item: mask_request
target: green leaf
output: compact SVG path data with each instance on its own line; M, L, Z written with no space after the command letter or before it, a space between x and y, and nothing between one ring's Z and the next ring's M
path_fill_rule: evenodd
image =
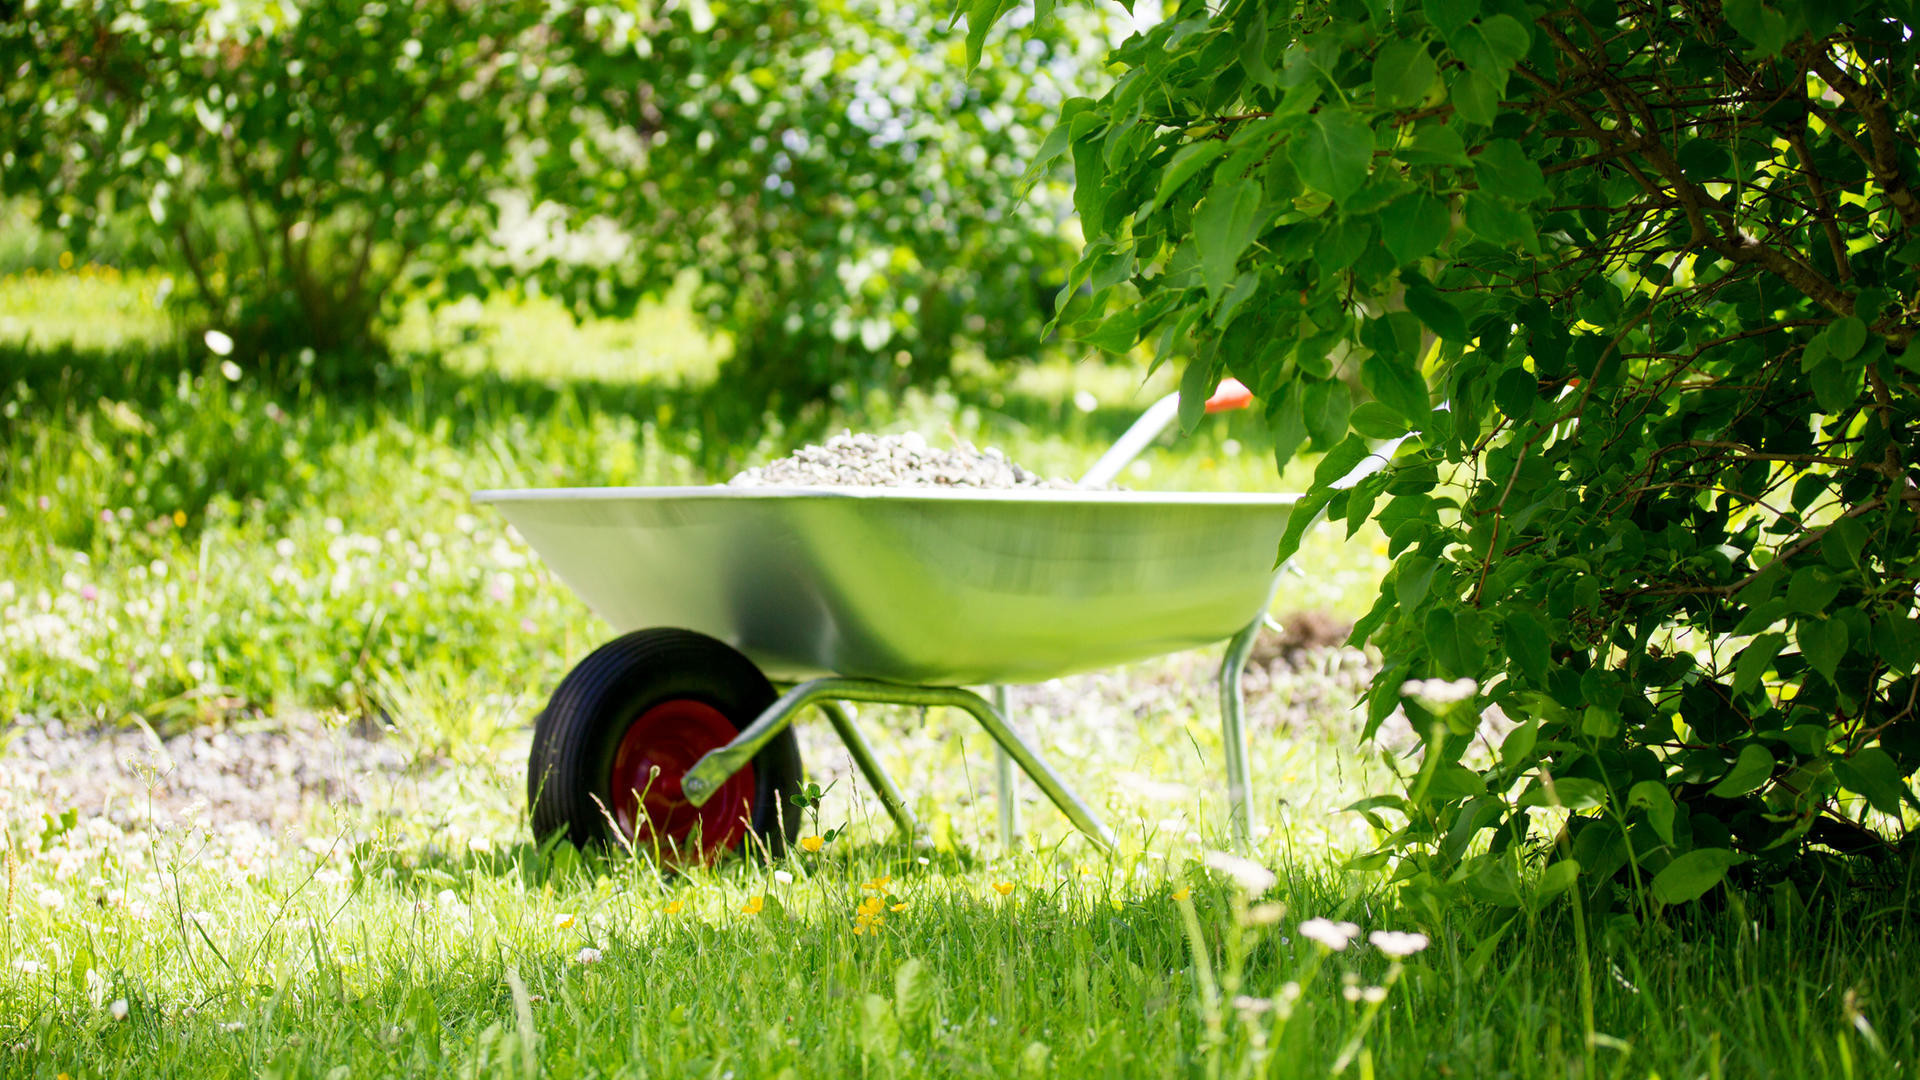
M1656 875L1652 883L1653 894L1662 904L1675 905L1689 902L1703 895L1721 882L1730 867L1744 860L1743 856L1724 848L1701 848L1681 855Z
M1467 122L1486 126L1493 124L1498 112L1502 90L1488 78L1480 73L1462 69L1451 79L1450 96L1458 116Z
M1728 24L1755 46L1754 55L1762 57L1775 56L1782 52L1788 39L1788 25L1784 16L1759 0L1725 0L1722 6L1722 13Z
M1448 341L1464 343L1468 340L1468 331L1464 320L1459 311L1445 295L1423 285L1409 285L1404 292L1404 301L1408 310L1412 312L1439 337Z
M1550 788L1544 784L1530 790L1521 797L1519 805L1523 807L1541 807L1560 806L1570 810L1589 809L1601 806L1606 802L1606 788L1600 781L1577 777L1558 777Z
M1429 254L1445 242L1452 223L1451 210L1445 201L1424 193L1415 193L1396 200L1383 209L1379 215L1384 244L1398 263L1404 265Z
M1287 528L1277 548L1275 563L1276 568L1288 562L1297 552L1305 532L1315 524L1321 512L1336 492L1323 488L1319 490L1310 490L1293 506L1288 517ZM1361 453L1365 455L1365 442L1360 441Z
M1531 41L1530 35L1524 24L1506 14L1496 14L1482 21L1463 26L1447 38L1454 52L1476 76L1486 79L1497 95L1504 94L1507 81L1513 66L1525 56Z
M1493 395L1495 404L1509 419L1519 422L1528 420L1539 401L1539 383L1533 374L1522 368L1515 367L1503 372L1496 382Z
M1634 784L1629 790L1627 802L1629 807L1640 807L1646 809L1649 822L1659 837L1668 844L1673 843L1673 827L1676 805L1669 790L1662 782L1655 780L1643 780Z
M1473 192L1468 195L1465 203L1464 220L1466 226L1482 239L1501 247L1517 246L1531 253L1539 253L1539 242L1531 217L1504 201L1483 192Z
M1543 871L1536 885L1533 902L1536 909L1566 891L1577 881L1581 868L1578 860L1567 858L1555 861Z
M1410 164L1435 164L1465 166L1470 164L1461 136L1454 128L1444 123L1433 122L1419 126L1410 140L1395 151L1395 156Z
M1205 413L1205 403L1216 385L1215 369L1211 359L1197 357L1190 361L1183 373L1179 390L1178 415L1182 432L1191 433Z
M1902 800L1920 809L1920 804L1904 779L1896 762L1884 749L1874 746L1859 750L1849 757L1833 761L1834 774L1844 787L1864 796L1877 811L1898 817L1901 813Z
M1423 102L1438 73L1438 68L1424 40L1396 39L1384 44L1376 54L1373 70L1373 79L1377 103L1388 108L1404 108L1418 105Z
M1480 14L1482 0L1428 0L1421 8L1429 21L1445 37L1450 37Z
M1515 140L1499 139L1488 143L1474 160L1476 178L1481 187L1519 203L1528 203L1545 196L1548 192L1541 167L1527 155Z
M1240 52L1241 65L1256 84L1272 90L1278 83L1278 76L1267 61L1268 29L1266 19L1268 9L1262 5L1250 5Z
M1828 353L1840 361L1850 360L1859 353L1867 338L1867 327L1861 319L1853 316L1846 316L1832 322L1820 336L1825 339Z
M979 64L986 35L995 20L1005 11L1014 6L1014 0L974 0L967 9L968 29L966 39L967 69L970 74Z
M1251 180L1240 180L1211 190L1193 218L1194 237L1199 251L1203 279L1210 294L1217 296L1233 281L1236 262L1255 237L1260 201L1260 187Z
M1303 421L1315 446L1331 447L1346 437L1351 406L1351 393L1344 382L1336 378L1308 384L1302 395Z
M1395 597L1401 608L1410 610L1418 607L1425 599L1438 567L1438 562L1430 556L1411 554L1399 560L1394 569L1394 581Z
M1275 399L1269 406L1269 429L1273 439L1277 468L1282 472L1307 436L1301 395L1298 380L1283 385Z
M1185 145L1173 154L1162 174L1155 196L1148 210L1149 214L1158 209L1183 185L1201 170L1221 156L1227 149L1226 141L1219 139L1204 139Z
M1377 401L1368 401L1354 407L1350 417L1350 422L1354 430L1371 439L1394 439L1406 434L1409 429L1407 423L1395 412Z
M1732 683L1732 691L1735 697L1745 696L1759 687L1772 662L1786 644L1785 636L1777 632L1769 632L1756 637L1741 653L1735 664L1735 674Z
M1828 355L1809 373L1809 380L1821 412L1830 416L1842 413L1855 403L1861 395L1862 372Z
M1075 324L1062 330L1065 336L1111 353L1125 355L1137 344L1141 328L1141 311L1137 308L1119 312L1111 316Z
M1332 197L1336 203L1353 195L1365 182L1370 168L1374 146L1373 132L1363 118L1347 109L1322 108L1289 143L1289 158L1303 180L1312 187Z
M1502 623L1502 643L1507 655L1516 667L1536 684L1545 684L1550 666L1550 640L1547 626L1536 614L1523 608L1516 608L1508 612Z
M1073 197L1076 211L1080 217L1083 231L1089 239L1096 238L1104 232L1104 215L1108 192L1106 188L1106 164L1100 140L1092 137L1090 132L1089 137L1075 141L1072 147L1074 167L1074 186Z
M1815 567L1806 567L1794 573L1788 585L1787 600L1793 610L1810 615L1824 615L1840 592L1841 584L1838 579Z
M1370 450L1365 440L1357 435L1350 435L1325 455L1316 467L1313 476L1313 484L1317 487L1323 487L1343 478L1348 474L1369 455Z
M1797 621L1795 628L1796 643L1804 656L1830 683L1834 681L1838 665L1845 654L1849 639L1848 627L1840 620L1821 617L1803 617Z
M1430 780L1427 793L1431 798L1443 802L1454 802L1487 794L1486 782L1476 773L1459 765L1444 765L1435 770Z
M1376 353L1363 360L1361 367L1361 380L1366 389L1381 403L1400 415L1415 429L1423 429L1431 418L1432 404L1427 384L1410 359L1392 358Z
M1463 665L1457 618L1451 609L1444 607L1435 607L1428 610L1423 621L1423 635L1430 655L1442 674L1448 676L1454 676L1461 672Z
M1709 791L1710 795L1721 798L1735 798L1746 794L1758 788L1770 778L1776 763L1770 751L1758 742L1751 742L1742 747L1731 770Z

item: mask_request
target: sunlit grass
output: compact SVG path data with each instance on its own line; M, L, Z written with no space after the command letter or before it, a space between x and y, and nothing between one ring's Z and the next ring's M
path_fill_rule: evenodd
M157 733L303 722L346 740L356 724L374 727L407 767L357 779L348 797L293 809L294 829L150 810L139 788L87 805L53 804L31 769L0 775L6 883L0 935L0 1076L1154 1076L1889 1076L1912 1072L1920 986L1908 962L1914 931L1898 907L1839 924L1740 896L1678 924L1603 918L1576 936L1567 904L1410 912L1381 875L1340 868L1378 838L1351 802L1383 789L1406 761L1358 742L1359 656L1329 653L1258 688L1252 753L1261 827L1250 864L1229 861L1211 650L1015 692L1016 719L1123 838L1118 854L1096 852L1023 784L1024 837L1012 852L997 843L991 744L960 715L864 709L859 718L925 827L925 844L904 845L821 724L799 726L809 773L830 790L806 834L848 831L780 864L749 858L671 878L630 857L532 847L524 826L525 721L566 669L609 634L469 492L482 487L711 482L843 426L994 445L1041 473L1076 476L1173 379L1056 352L1006 372L964 363L946 388L846 394L790 422L715 420L723 347L669 303L630 322L577 324L555 306L525 298L408 317L386 373L359 387L261 381L245 364L178 341L151 301L158 280L77 268L0 279L0 490L0 713L14 725L144 723ZM1303 465L1276 476L1258 415L1210 417L1190 437L1166 436L1123 481L1140 490L1298 490ZM1275 607L1358 615L1387 566L1379 534L1324 527L1310 537ZM1397 959L1408 942L1374 931L1423 933L1431 944Z

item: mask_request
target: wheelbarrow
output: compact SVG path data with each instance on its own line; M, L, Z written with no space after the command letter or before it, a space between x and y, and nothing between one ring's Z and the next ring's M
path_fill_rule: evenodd
M1098 491L1175 416L1177 394L1148 409L1075 489L711 487L565 488L479 492L474 499L497 507L558 576L623 635L597 649L566 675L537 719L529 763L529 798L535 834L649 847L665 859L711 858L749 840L777 855L797 838L801 817L790 800L804 786L799 750L789 726L807 707L819 708L903 835L917 836L918 825L902 791L882 767L845 703L953 707L972 715L1002 751L999 790L1003 839L1012 831L1012 767L1017 765L1075 827L1104 847L1115 844L1111 831L1007 719L1005 688L1229 640L1219 673L1231 833L1244 846L1254 825L1240 676L1277 584L1276 552L1297 495ZM1209 412L1245 406L1251 395L1230 379L1208 403ZM993 686L993 701L968 688Z

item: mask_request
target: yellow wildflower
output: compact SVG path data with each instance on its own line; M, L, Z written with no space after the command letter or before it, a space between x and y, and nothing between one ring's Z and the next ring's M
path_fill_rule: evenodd
M1012 882L996 881L991 885L1000 895L1005 896L1011 893L1015 887Z
M876 892L884 892L887 885L891 880L891 875L880 875L862 884L861 889Z
M810 835L800 839L799 843L802 849L809 853L816 853L821 850L825 843L824 837L817 835Z
M172 516L172 520L175 526L183 528L187 523L187 517L183 510L175 510Z
M675 899L664 906L662 910L665 914L670 915L676 914L682 910L685 902L684 899Z
M574 914L569 912L563 912L555 915L553 923L555 929L566 929L570 928L575 924L576 918Z
M757 895L749 898L740 910L746 914L757 914L761 912L764 906L764 896Z
M1176 901L1185 901L1189 899L1191 894L1190 887L1183 887L1173 892L1171 897Z
M908 909L909 903L905 901L901 901L891 906L889 910L896 913L904 912Z

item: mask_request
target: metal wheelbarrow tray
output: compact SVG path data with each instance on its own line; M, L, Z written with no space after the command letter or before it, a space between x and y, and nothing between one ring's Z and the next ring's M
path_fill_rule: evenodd
M1232 639L1221 674L1234 834L1244 842L1250 823L1238 676L1277 579L1274 555L1296 495L891 488L680 487L550 489L480 492L475 500L495 504L565 583L626 637L591 656L560 686L538 728L529 784L538 832L565 825L576 840L612 838L700 850L732 847L750 832L778 849L794 838L799 814L780 810L800 780L788 723L809 704L821 707L903 831L917 827L897 788L882 771L840 701L954 706L968 710L1081 830L1108 844L1112 836L1005 722L1003 693L992 703L961 687L1033 682ZM1002 771L1002 836L1011 828L1010 770ZM732 701L716 684L753 683ZM683 668L712 669L690 682ZM791 687L775 700L769 680Z

